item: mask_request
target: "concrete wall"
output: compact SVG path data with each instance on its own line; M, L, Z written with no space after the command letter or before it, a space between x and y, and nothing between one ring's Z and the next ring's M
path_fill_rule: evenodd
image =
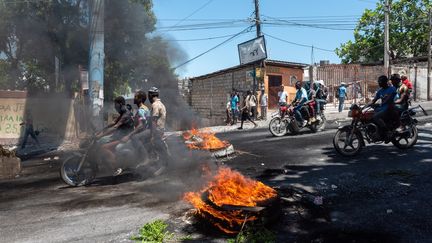
M40 138L41 142L46 142L46 139L53 140L64 139L69 140L75 138L77 135L77 124L75 118L75 111L72 99L63 97L49 98L40 97L32 98L19 98L7 97L0 95L0 144L16 144L24 134L24 128L19 125L29 113L33 119L34 129L41 131Z
M206 78L199 79L195 79L192 81L191 96L191 100L192 108L202 119L204 126L223 124L226 117L226 105L229 100L230 93L234 90L238 90L244 92L253 88L253 78L250 77L250 73L253 71L253 67L245 67L238 70L221 74Z

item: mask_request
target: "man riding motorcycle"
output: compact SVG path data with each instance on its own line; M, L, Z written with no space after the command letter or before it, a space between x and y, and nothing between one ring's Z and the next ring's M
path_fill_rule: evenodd
M148 128L149 128L150 124L150 118L151 116L149 108L145 105L145 101L147 100L147 94L144 92L140 90L135 93L134 98L134 104L137 105L138 109L135 115L134 116L134 130L122 139L122 142L126 142L130 140L132 136L143 131Z
M409 103L408 104L409 98L409 89L402 81L399 74L393 74L390 79L393 85L397 90L396 89L395 104L395 109L399 114L399 115L404 111L408 109Z
M314 83L316 95L315 97L316 107L316 113L319 113L322 108L323 110L323 108L326 103L327 98L327 94L325 89L323 80L319 80L315 82ZM320 120L321 118L321 116L317 115L317 119Z
M387 76L383 75L378 78L378 83L380 88L377 92L374 99L372 101L368 106L374 105L381 98L381 103L379 107L374 111L376 111L373 117L374 121L380 130L382 135L385 135L385 141L386 143L390 142L391 136L390 132L386 126L385 121L391 118L394 111L394 98L396 95L396 88L390 85L389 84Z
M114 102L115 110L119 113L119 117L111 124L104 128L96 137L101 145L101 152L104 156L105 160L111 165L114 172L114 176L121 174L122 170L116 163L116 157L114 151L115 147L120 143L122 138L131 132L134 128L134 124L131 113L126 107L126 103L124 97L120 96L115 98ZM117 167L119 169L114 169Z
M297 81L295 84L295 86L297 90L295 98L292 104L294 106L294 110L296 115L296 119L300 122L301 122L303 127L307 125L308 121L306 121L303 117L301 113L302 107L303 109L303 104L308 101L308 96L306 90L302 87L302 83L301 81Z

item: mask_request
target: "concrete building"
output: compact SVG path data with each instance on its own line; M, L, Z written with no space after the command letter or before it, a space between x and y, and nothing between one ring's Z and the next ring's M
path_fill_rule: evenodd
M286 90L289 95L288 99L291 100L295 97L295 90L294 85L297 80L303 81L303 76L304 70L309 65L305 64L272 60L266 60L263 68L256 68L251 64L245 65L241 65L222 70L190 79L190 104L192 108L203 120L204 125L219 125L223 124L226 117L226 106L232 91L237 91L242 94L249 90L253 90L255 86L257 90L264 89L268 96L270 109L277 107L278 99L277 95L279 87L283 84ZM254 73L256 74L255 85L254 84Z

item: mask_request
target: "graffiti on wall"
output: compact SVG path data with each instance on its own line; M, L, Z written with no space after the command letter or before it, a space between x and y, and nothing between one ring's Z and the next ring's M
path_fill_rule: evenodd
M0 103L0 137L5 138L17 138L20 136L21 128L20 124L23 120L25 108L25 99L2 99Z

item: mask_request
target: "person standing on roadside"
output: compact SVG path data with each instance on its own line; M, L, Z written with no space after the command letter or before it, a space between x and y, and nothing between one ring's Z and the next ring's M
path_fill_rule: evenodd
M231 121L231 125L235 125L237 123L238 115L238 110L239 98L236 92L233 91L231 95L231 101L230 99L231 108L231 117L232 117Z
M278 101L280 107L281 106L286 106L287 104L287 99L288 95L286 91L285 92L284 87L282 84L280 87L280 91L278 93L279 103Z
M344 102L347 97L347 93L346 84L343 82L342 81L336 93L336 95L339 100L339 112L342 112L344 107Z
M261 115L261 119L263 120L267 120L267 112L268 98L267 94L266 94L264 89L262 89L261 92L260 101Z
M247 91L247 93L244 97L242 104L242 106L240 110L241 114L241 126L237 129L243 129L243 124L245 120L248 120L254 124L254 128L257 127L257 124L252 120L250 116L251 110L249 99L251 98L252 94L252 92L251 91Z
M257 99L255 93L251 91L249 91L249 105L251 113L251 116L252 120L256 120L257 116Z

